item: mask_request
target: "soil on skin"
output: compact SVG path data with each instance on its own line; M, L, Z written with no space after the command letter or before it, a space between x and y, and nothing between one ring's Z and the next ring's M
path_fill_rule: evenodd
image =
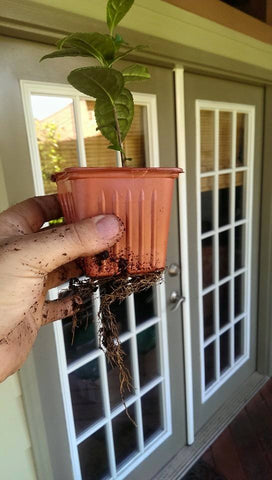
M124 359L125 355L120 342L119 337L118 322L111 310L111 306L116 301L120 303L133 293L138 293L148 289L162 280L162 272L158 271L140 275L129 277L126 271L127 261L121 258L119 267L122 271L121 275L94 280L89 278L83 280L75 279L70 279L69 289L65 291L65 295L73 295L77 299L81 299L75 301L72 329L72 338L74 339L75 332L80 318L80 312L84 309L84 304L99 288L100 292L100 308L98 316L99 320L99 347L104 351L107 359L113 367L117 367L119 371L120 389L120 396L123 404L130 419L135 423L128 413L125 402L125 393L133 389L131 374L125 365ZM99 261L105 259L105 252L101 252Z

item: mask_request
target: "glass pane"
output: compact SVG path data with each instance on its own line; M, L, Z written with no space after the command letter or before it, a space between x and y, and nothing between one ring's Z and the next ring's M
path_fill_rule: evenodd
M240 321L236 323L234 329L234 352L235 360L236 360L244 353L243 350L243 324L242 326L243 321Z
M238 172L236 175L235 199L235 220L237 221L245 218L246 214L246 181L245 183L246 177L246 173L244 172Z
M118 325L119 334L126 332L129 330L128 316L128 310L127 303L126 301L120 302L116 301L111 304L110 309L117 321ZM100 287L101 293L106 294L110 294L112 291L113 287L106 284Z
M150 391L145 395L141 399L143 424L144 440L146 443L149 438L156 433L160 433L163 429L162 416L161 388L162 387L157 386Z
M213 229L213 213L214 181L214 177L207 177L201 179L201 215L202 233L205 233Z
M54 193L57 191L56 187L56 183L51 181L51 175L60 171L67 167L78 166L77 146L75 125L74 121L73 100L67 97L31 95L32 110L35 122L35 127L40 158L44 188L46 194Z
M94 321L93 316L92 299L91 299L84 303L84 310L83 306L81 310L77 315L77 325L73 336L73 318L72 316L62 320L63 331L67 363L69 364L87 354L96 349L96 338Z
M112 167L116 166L116 155L115 151L108 149L109 141L99 132L101 131L96 130L97 126L94 111L95 101L85 99L80 101L81 111L81 117L83 132L85 148L87 166L90 167Z
M142 387L160 374L159 355L159 351L157 326L155 325L147 329L137 335L138 359L139 365L140 383Z
M200 144L201 150L201 172L211 171L214 170L214 111L202 110L200 112L200 138L201 146Z
M215 343L213 342L205 348L204 352L205 360L205 387L207 388L215 379Z
M218 218L219 223L219 227L226 225L230 223L230 214L231 182L231 175L227 174L222 174L224 175L219 175L219 220Z
M118 323L118 327L119 331L120 334L128 331L129 330L128 323L128 318L127 303L128 302L124 301L120 303L116 300L111 306L111 310L115 317Z
M132 124L129 132L124 142L124 148L127 158L132 158L128 165L131 167L145 167L146 163L145 146L145 136L146 114L146 106L134 105L134 116Z
M241 113L237 113L237 126L236 133L237 137L236 140L236 165L237 167L245 165L247 162L247 153L246 138L247 130L246 132L247 124L247 114Z
M232 140L232 116L231 112L224 112L220 111L219 114L219 169L226 169L231 167Z
M76 433L80 433L100 418L104 416L104 409L102 404L102 400L100 380L100 372L98 359L95 359L70 374L69 379L72 403L75 425Z
M219 235L219 278L220 280L229 275L230 273L229 259L230 241L230 232L228 229L227 231L221 232Z
M234 306L235 316L237 316L244 312L244 279L245 281L244 275L240 275L236 277L235 276L234 285Z
M107 362L108 376L108 382L110 397L111 408L115 407L121 403L120 392L119 370L118 367L113 367ZM129 341L124 342L126 343L122 343L122 348L125 354L124 361L125 365L129 371L132 376L132 370L131 347L131 342ZM131 392L127 391L125 393L125 399L126 399L135 392L132 389ZM130 380L133 386L133 379Z
M202 241L202 259L203 281L203 288L207 287L213 283L213 243L213 236L207 238Z
M155 296L155 292L153 288L149 288L148 290L135 294L134 297L135 308L136 324L138 325L156 316Z
M82 99L80 103L81 107L81 115L86 155L87 166L92 167L100 166L103 167L112 167L116 166L116 153L112 150L107 148L110 142L102 136L100 131L96 130L97 127L95 117L94 109L95 101ZM145 123L146 107L137 105L134 106L134 117L129 134L127 136L124 142L124 149L127 157L132 159L128 166L132 167L145 167L145 151L144 128Z
M214 292L211 292L203 296L203 306L204 326L204 340L205 340L214 333Z
M245 226L242 225L235 228L235 270L237 270L244 267L245 265L245 244L244 246L245 238Z
M78 448L80 464L81 468L82 480L101 480L110 475L108 463L107 449L107 445L105 432L105 428L102 428L95 433L80 444Z
M230 300L229 294L230 284L228 281L227 283L225 283L219 287L219 301L220 321L220 328L227 324L230 320L229 306Z
M112 424L114 441L115 449L115 455L116 459L117 467L120 467L122 463L134 454L138 453L137 438L137 434L136 427L128 417L125 411L112 420ZM130 406L128 410L129 415L135 420L135 410L134 406Z
M230 365L230 332L228 329L228 331L221 335L220 338L220 373L222 374Z

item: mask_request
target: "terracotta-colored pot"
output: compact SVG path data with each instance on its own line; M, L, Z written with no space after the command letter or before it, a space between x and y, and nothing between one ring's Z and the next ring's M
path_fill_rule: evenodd
M109 276L120 273L125 270L130 275L165 269L168 233L174 181L183 170L178 168L82 168L68 168L55 176L58 190L58 195L66 222L69 223L101 214L115 214L124 222L125 232L120 241L103 256L84 258L85 274L93 278Z

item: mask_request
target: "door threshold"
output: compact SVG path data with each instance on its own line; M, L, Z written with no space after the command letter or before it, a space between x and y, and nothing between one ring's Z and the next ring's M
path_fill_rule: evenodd
M245 406L251 399L263 386L270 378L255 371L240 388L230 400L226 402L204 426L200 430L195 437L195 441L192 445L183 447L170 461L165 467L156 474L153 478L157 480L180 480L202 455L207 449Z

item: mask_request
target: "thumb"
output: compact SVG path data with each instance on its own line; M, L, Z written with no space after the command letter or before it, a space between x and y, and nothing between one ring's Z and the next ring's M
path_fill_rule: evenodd
M14 243L18 261L23 261L22 265L24 265L42 274L46 274L64 264L81 256L92 256L107 249L116 243L120 238L124 231L124 226L121 220L117 217L113 215L100 215L92 218L83 220L79 222L39 232L34 234L17 237Z

